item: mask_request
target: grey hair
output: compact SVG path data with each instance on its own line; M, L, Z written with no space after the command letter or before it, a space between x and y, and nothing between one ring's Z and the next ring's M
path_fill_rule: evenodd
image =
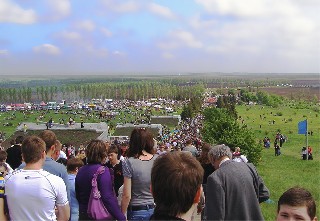
M231 151L229 147L223 144L222 145L218 145L211 147L208 153L208 157L210 160L212 164L213 162L214 161L215 161L225 156L226 156L230 159L232 159L232 155Z

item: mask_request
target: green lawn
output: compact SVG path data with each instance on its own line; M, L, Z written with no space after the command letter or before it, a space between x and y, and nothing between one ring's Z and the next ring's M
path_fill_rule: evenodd
M265 149L261 143L263 150L260 164L257 167L260 174L264 180L271 193L271 199L276 203L272 204L262 203L262 209L263 213L266 220L275 220L277 201L282 193L289 188L297 185L307 188L314 196L319 208L320 202L320 134L320 126L319 117L316 112L308 109L295 109L288 106L283 106L279 108L275 108L256 106L237 106L238 115L244 119L244 123L253 130L258 140L262 140L267 135L271 140L271 149ZM298 122L307 118L308 120L308 129L313 131L313 136L308 136L308 143L313 149L313 154L314 160L306 161L301 160L301 148L306 145L305 136L297 134L298 128L297 129ZM288 137L288 142L284 143L280 156L274 156L274 150L272 145L275 135L278 130L279 130ZM283 116L273 116L281 112ZM271 120L275 120L275 124L272 124ZM319 218L319 211L317 215Z

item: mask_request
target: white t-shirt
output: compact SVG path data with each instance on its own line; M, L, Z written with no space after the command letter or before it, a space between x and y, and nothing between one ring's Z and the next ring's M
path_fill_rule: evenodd
M5 177L6 178L5 189L5 194L7 198L10 216L12 220L56 220L55 210L55 206L63 206L68 204L66 187L64 181L59 177L41 169L42 170L28 170L20 169Z

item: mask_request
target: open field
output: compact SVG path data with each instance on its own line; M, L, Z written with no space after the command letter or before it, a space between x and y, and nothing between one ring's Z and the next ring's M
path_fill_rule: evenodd
M263 178L271 193L271 198L275 203L271 204L262 203L262 210L266 220L275 220L276 202L282 193L289 188L298 185L304 187L311 191L316 200L318 206L320 203L320 141L320 126L319 113L308 109L296 109L285 106L277 109L268 107L256 106L237 106L238 115L243 117L248 127L252 129L256 137L260 142L267 135L271 140L271 149L264 149L261 142L261 147L263 148L261 161L257 167L260 174ZM308 137L308 143L313 149L313 154L314 160L306 161L301 160L301 148L306 145L304 135L297 134L297 129L298 122L308 118L309 127L309 131L313 130L313 135ZM288 141L286 141L281 149L282 154L278 157L274 156L274 150L272 146L276 133L279 130L288 137ZM281 111L282 116L274 116L278 113L279 115ZM270 123L275 119L275 124ZM261 114L262 119L259 118Z

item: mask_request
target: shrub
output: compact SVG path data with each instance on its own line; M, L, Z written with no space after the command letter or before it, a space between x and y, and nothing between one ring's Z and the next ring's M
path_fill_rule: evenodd
M261 156L261 150L260 146L256 140L254 135L252 131L245 126L240 126L235 117L229 114L227 110L223 108L208 108L203 111L204 119L204 126L202 132L203 138L205 142L213 144L225 144L232 148L239 146L247 156L250 162L257 164Z

